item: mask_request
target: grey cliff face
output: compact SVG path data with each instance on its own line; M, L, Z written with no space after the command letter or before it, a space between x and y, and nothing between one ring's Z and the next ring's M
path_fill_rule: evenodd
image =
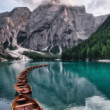
M102 24L107 17L107 16L94 17L92 14L87 14L84 6L80 7L72 7L59 4L59 0L58 2L52 0L52 2L44 5L41 5L31 13L28 8L24 7L20 8L16 8L10 12L2 13L0 15L0 43L5 46L3 47L6 48L15 49L19 45L18 44L29 49L46 52L58 54L67 49L67 48L71 48L72 46L76 45L89 37L92 33L96 31L98 27Z
M106 17L102 19L98 18L96 18L91 14L86 13L85 8L86 7L71 7L62 5L46 4L47 5L42 5L32 12L28 25L27 38L21 45L27 48L39 51L46 51L50 53L54 53L56 54L60 53L65 50L65 49L70 48L75 45L76 45L83 40L87 39L92 33L96 31L96 30L103 22L106 18ZM97 20L100 19L99 21Z
M20 30L23 30L23 28L26 28L27 23L31 13L28 8L22 7L24 8L16 8L10 12L5 13L1 13L0 16L0 40L2 44L3 44L5 48L10 47L16 47L17 43L16 39Z

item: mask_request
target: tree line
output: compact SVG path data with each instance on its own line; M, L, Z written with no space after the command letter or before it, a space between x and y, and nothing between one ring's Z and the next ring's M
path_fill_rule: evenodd
M87 58L91 59L89 60L105 59L110 59L110 15L105 22L99 27L95 33L93 33L91 37L90 37L86 40L76 46L73 47L69 49L62 53L62 59L65 60L85 60Z

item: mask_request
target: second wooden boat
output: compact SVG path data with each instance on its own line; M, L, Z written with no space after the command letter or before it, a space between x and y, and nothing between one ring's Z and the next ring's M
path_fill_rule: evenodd
M18 83L27 83L28 81L28 79L17 79L18 81Z
M32 88L29 84L25 83L16 83L14 86L15 90L20 94L29 95L31 95L32 91Z

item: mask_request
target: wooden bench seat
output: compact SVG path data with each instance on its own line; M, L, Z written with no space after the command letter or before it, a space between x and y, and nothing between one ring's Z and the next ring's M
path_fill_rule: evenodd
M17 100L17 102L26 101L26 99L25 98L21 98Z
M28 104L18 105L15 107L19 108L21 107L33 105L33 103L26 103Z

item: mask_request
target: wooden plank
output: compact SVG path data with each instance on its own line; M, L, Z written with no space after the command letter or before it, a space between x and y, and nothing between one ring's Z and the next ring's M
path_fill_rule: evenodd
M26 106L33 105L33 103L27 103L29 104L25 104L16 106L17 108Z

